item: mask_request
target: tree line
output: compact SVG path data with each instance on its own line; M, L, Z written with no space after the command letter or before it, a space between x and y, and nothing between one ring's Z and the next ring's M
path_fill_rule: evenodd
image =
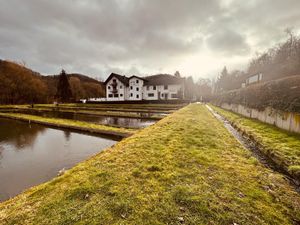
M251 59L247 68L245 71L239 70L234 70L229 72L225 66L216 81L215 86L216 92L222 92L235 89L241 88L241 86L249 76L261 73L263 74L263 80L268 81L295 75L300 75L300 36L295 35L292 30L286 28L287 38L284 42L278 44L273 47L262 53L257 53L256 56Z
M105 89L102 83L83 75L77 74L66 74L64 70L60 75L44 76L25 67L24 65L13 62L2 60L0 60L0 104L6 104L51 103L55 101L77 101L82 98L88 98L105 96ZM65 97L64 92L67 92L67 100Z

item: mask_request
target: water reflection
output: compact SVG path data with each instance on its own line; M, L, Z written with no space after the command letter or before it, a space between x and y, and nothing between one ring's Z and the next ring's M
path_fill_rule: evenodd
M22 114L23 113L42 116L47 117L51 117L69 119L77 120L107 125L114 126L122 127L135 128L141 128L146 127L155 123L155 120L148 119L144 118L125 118L121 117L99 116L96 115L78 114L70 112L51 111L45 112L30 110L32 111L22 111Z
M57 175L57 172L63 168L69 168L81 161L114 144L117 141L104 137L99 137L82 134L68 131L49 128L35 124L29 124L23 122L5 119L0 119L0 201L4 200L17 194L27 188L46 181Z
M0 128L0 145L1 147L1 142L5 141L5 142L14 146L15 148L20 149L23 147L29 146L33 144L38 134L44 132L45 128L45 127L29 124L22 122L18 121L14 121L6 119L0 119L1 123ZM23 131L26 130L26 132Z

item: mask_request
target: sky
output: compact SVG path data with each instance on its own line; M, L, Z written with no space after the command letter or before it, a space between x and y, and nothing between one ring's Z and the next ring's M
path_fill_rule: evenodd
M236 0L68 0L0 0L0 58L24 63L28 67L43 74L58 74L63 67L68 72L85 74L98 79L104 79L112 72L128 75L151 75L159 73L166 73L173 74L178 71L184 76L192 76L196 80L200 78L213 78L220 72L225 65L230 70L247 68L250 59L258 53L264 51L287 38L285 28L292 28L295 33L299 35L300 27L300 0L250 0L246 1Z

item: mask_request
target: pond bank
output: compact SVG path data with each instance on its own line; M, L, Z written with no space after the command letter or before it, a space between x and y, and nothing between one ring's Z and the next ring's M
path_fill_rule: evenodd
M65 128L77 131L89 132L90 133L109 135L115 136L121 138L128 137L132 135L136 130L135 129L121 128L114 127L103 125L96 124L92 124L87 122L64 119L47 118L43 117L24 114L12 113L0 113L0 117L5 118L13 119L23 121L30 123L35 123L45 125L52 127Z
M300 224L300 196L282 176L261 165L226 129L202 104L192 104L166 117L152 126L146 128L123 140L102 152L67 171L64 175L44 184L34 187L10 200L0 204L0 223L9 224L76 224L102 224L139 224L207 224Z

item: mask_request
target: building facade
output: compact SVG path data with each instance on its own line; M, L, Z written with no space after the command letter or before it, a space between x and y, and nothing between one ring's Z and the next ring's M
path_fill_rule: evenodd
M107 101L128 101L151 100L167 100L184 99L184 79L176 77L171 75L165 74L160 74L151 76L143 77L134 76L128 77L113 73L107 78L107 79L104 83L106 87L106 97Z

